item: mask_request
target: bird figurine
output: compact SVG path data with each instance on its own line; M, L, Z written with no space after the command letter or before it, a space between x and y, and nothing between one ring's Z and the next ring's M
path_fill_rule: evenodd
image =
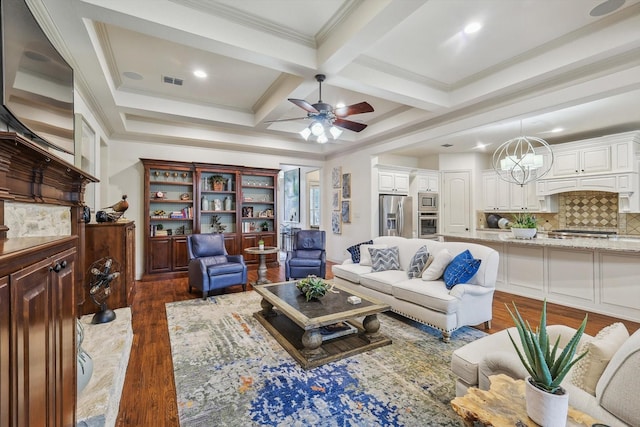
M111 221L115 221L119 219L129 207L129 203L127 201L127 195L123 195L121 200L114 204L109 206L102 209L109 209L113 211L106 213Z

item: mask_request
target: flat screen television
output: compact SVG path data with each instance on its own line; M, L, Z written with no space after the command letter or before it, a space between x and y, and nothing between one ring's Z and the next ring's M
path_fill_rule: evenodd
M1 14L0 18L2 74L0 81L2 85L2 108L0 108L0 118L8 127L2 130L15 131L40 144L54 148L70 154L74 154L74 99L73 70L52 44L32 14L24 0L1 0L0 6Z

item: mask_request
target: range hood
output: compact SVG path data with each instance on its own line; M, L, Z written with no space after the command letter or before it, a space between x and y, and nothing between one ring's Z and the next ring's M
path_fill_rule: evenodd
M554 162L550 173L536 182L536 196L543 197L566 192L581 191L593 191L617 193L619 197L619 212L640 212L640 132L635 131L552 146Z

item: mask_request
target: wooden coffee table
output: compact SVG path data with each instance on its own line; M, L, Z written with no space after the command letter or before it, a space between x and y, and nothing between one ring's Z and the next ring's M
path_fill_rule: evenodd
M333 290L320 299L307 302L305 298L296 287L295 281L254 286L255 291L263 297L261 304L262 310L254 313L254 317L260 322L303 368L309 369L366 351L391 344L392 340L379 333L380 323L377 317L377 313L389 310L390 306L381 302L336 285ZM323 328L343 321L356 328L358 332L323 341ZM361 303L355 305L348 303L347 298L352 295L361 298ZM355 319L364 317L362 324Z

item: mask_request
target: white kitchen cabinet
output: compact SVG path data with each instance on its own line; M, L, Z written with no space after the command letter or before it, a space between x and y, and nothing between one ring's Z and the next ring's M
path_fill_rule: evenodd
M433 172L420 172L418 175L417 173L415 178L417 183L417 192L439 192L439 173L435 171Z
M403 172L398 172L382 170L378 170L378 189L380 193L389 193L408 194L410 184L409 173Z
M522 186L515 184L509 184L510 196L509 195L510 203L510 210L531 211L539 211L540 207L538 201L538 197L536 194L536 189L535 182L531 182Z
M612 167L611 158L611 146L602 146L600 147L592 147L563 152L554 153L554 163L552 169L553 177L569 176L579 174L601 173L611 171Z
M483 205L485 211L508 211L510 208L510 198L509 183L499 178L495 171L491 170L483 172Z
M499 178L494 170L488 170L483 172L483 186L482 190L483 200L483 211L490 211L515 212L527 211L532 212L558 212L557 195L541 195L542 190L537 188L539 182L531 182L522 186L508 182Z

